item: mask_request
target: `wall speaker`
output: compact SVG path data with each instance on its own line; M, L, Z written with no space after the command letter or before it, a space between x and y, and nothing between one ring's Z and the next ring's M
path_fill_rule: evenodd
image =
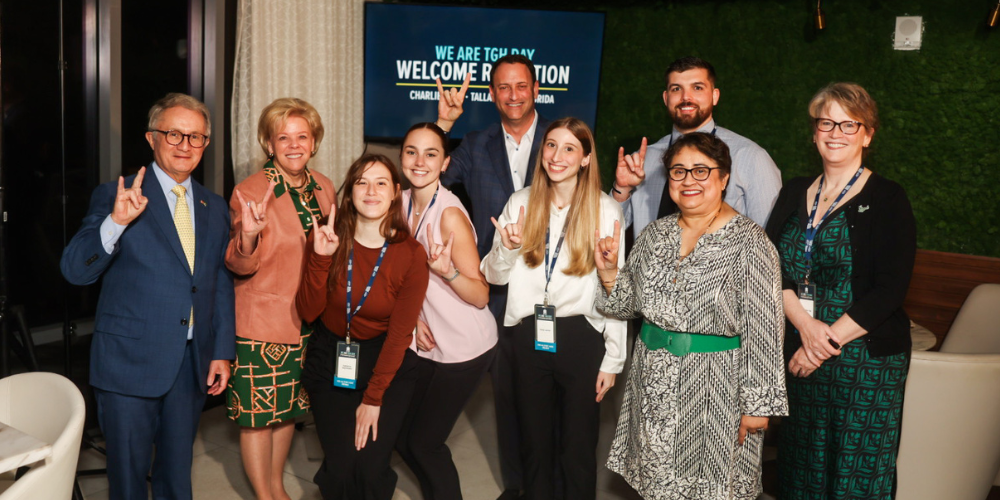
M896 19L895 31L893 41L894 50L920 50L923 30L922 16L898 16Z

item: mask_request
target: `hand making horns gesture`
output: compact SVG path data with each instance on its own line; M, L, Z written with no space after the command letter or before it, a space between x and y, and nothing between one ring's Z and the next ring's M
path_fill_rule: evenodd
M126 189L124 186L124 177L119 177L116 197L111 215L112 221L120 225L127 225L140 215L147 206L148 200L142 193L141 187L146 169L146 167L140 168L133 181L130 188Z
M435 243L433 239L433 233L432 224L428 223L426 229L430 246L427 263L431 271L442 277L450 277L454 272L454 267L452 263L451 257L454 240L454 232L450 233L448 240L442 245Z
M330 256L334 254L339 246L339 238L335 232L336 204L332 204L327 224L315 226L314 247L315 253L326 256Z
M619 147L618 160L615 172L615 184L618 189L626 189L631 190L641 184L645 177L644 167L644 163L647 147L647 139L643 137L640 147L639 152L626 155L623 147Z
M519 211L519 215L516 223L511 223L501 228L499 222L491 216L491 220L501 238L503 246L509 250L515 250L520 248L522 244L522 233L524 222L525 207L521 206Z
M235 194L241 205L241 215L242 235L244 239L244 243L250 240L255 240L256 236L267 226L268 220L266 216L267 207L269 200L273 198L273 192L276 182L272 180L269 184L265 195L262 201L258 202L253 200L246 201L239 190L235 190Z
M598 271L616 271L618 267L618 258L621 229L619 221L615 219L613 235L609 237L601 237L599 229L595 231L596 240L594 257L596 266Z
M618 262L620 246L621 230L621 226L619 221L615 219L613 236L601 238L599 230L595 230L596 242L594 256L598 276L607 293L611 291L614 287L618 272Z
M447 125L449 131L451 126L463 113L463 108L464 102L469 86L471 78L471 73L466 73L464 81L460 89L452 87L447 90L443 88L440 78L436 79L437 86L439 93L438 114L438 125L443 128Z

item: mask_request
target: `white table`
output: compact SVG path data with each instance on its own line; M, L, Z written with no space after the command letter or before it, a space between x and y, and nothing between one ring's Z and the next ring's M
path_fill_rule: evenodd
M5 472L40 461L50 456L52 452L51 445L24 433L0 421L0 473Z
M937 343L937 337L930 331L924 327L911 321L910 324L910 331L912 342L912 351L927 351L933 348Z

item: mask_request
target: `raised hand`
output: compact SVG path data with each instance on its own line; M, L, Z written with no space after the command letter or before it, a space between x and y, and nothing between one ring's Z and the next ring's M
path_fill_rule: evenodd
M146 167L141 167L134 179L131 187L127 189L124 186L124 177L119 177L116 197L111 215L112 221L120 225L127 225L142 213L146 207L148 200L142 193L141 187L146 169Z
M643 137L640 147L639 152L626 155L623 147L619 147L618 160L615 172L615 185L620 189L624 188L630 190L638 186L645 179L644 163L647 147L647 139Z
M319 225L315 226L314 247L314 252L320 255L329 256L334 254L339 246L339 238L335 231L336 204L332 204L327 224Z
M253 200L246 201L239 190L235 190L235 194L240 203L242 209L241 216L242 233L244 244L255 239L258 234L267 226L268 221L266 211L269 200L273 198L273 192L276 182L272 180L269 184L267 191L262 201L258 202Z
M617 270L618 264L619 245L621 234L621 229L619 221L615 219L613 236L601 238L599 230L595 230L596 240L594 258L595 256L595 264L599 272L602 271L613 271Z
M501 228L499 222L491 216L491 220L501 238L503 246L509 250L515 250L520 248L522 244L522 233L524 222L525 207L521 206L519 212L519 216L516 223L511 223Z
M464 81L460 89L452 87L446 91L443 87L440 78L435 79L439 93L438 113L438 125L442 128L448 131L454 123L463 113L463 108L464 102L471 78L471 73L466 73Z
M455 269L452 263L451 257L454 240L454 232L450 233L448 240L442 246L433 241L433 234L432 224L428 223L426 227L426 232L430 245L427 263L431 271L442 277L450 278L455 273Z

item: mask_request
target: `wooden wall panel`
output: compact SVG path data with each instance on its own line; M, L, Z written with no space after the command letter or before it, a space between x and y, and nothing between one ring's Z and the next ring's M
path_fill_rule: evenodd
M1000 259L996 258L923 250L918 250L911 282L904 306L911 320L927 328L937 336L939 345L944 338L965 299L974 287L982 283L1000 283Z

